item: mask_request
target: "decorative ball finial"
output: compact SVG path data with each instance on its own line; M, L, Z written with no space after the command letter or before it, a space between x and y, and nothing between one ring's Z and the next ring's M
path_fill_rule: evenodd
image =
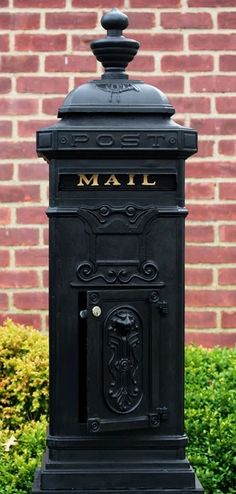
M100 61L105 69L105 72L101 78L128 78L127 74L125 74L125 69L130 61L133 59L137 52L140 44L134 40L126 38L122 35L122 31L128 27L128 17L118 9L114 8L102 16L101 23L102 27L107 30L107 36L102 39L91 42L91 48L98 61Z

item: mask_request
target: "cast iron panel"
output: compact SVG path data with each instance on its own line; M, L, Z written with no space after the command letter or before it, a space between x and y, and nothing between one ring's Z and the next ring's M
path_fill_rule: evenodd
M160 375L159 362L159 338L161 318L167 314L163 309L163 302L157 290L136 289L131 292L126 290L119 290L92 292L88 292L87 309L87 423L89 432L146 428L150 427L159 428L161 415L166 415L166 409L160 409L159 396L159 379Z

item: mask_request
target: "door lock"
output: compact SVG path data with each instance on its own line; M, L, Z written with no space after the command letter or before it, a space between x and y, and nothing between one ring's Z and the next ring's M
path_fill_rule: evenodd
M92 309L92 313L94 317L98 317L100 316L102 311L101 309L102 308L98 306L94 306Z

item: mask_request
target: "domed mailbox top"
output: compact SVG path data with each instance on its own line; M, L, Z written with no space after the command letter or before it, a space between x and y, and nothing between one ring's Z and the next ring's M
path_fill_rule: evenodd
M129 80L128 76L125 72L126 67L136 54L139 48L139 43L132 39L126 38L121 32L128 27L128 18L125 14L114 8L103 16L101 20L101 24L107 31L107 37L91 42L91 48L98 61L102 63L105 71L100 80L94 80L80 86L69 93L59 111L59 117L72 113L90 112L131 112L164 113L170 115L174 114L174 109L170 104L167 97L158 89L139 80Z

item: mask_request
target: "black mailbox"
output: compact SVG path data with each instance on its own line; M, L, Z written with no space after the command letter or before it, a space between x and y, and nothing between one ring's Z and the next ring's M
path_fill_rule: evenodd
M36 474L33 490L34 494L103 493L126 494L130 492L183 494L204 493L185 455L186 438L183 421L184 279L184 222L187 211L184 205L184 160L198 149L196 131L180 126L171 120L174 110L163 92L138 80L130 80L123 70L138 51L139 42L123 37L122 32L128 25L127 16L114 9L102 17L102 26L109 31L106 38L92 42L92 50L106 70L100 79L84 84L70 93L59 110L60 122L37 133L37 152L50 164L50 205L47 211L50 227L50 413L47 447L42 467Z

